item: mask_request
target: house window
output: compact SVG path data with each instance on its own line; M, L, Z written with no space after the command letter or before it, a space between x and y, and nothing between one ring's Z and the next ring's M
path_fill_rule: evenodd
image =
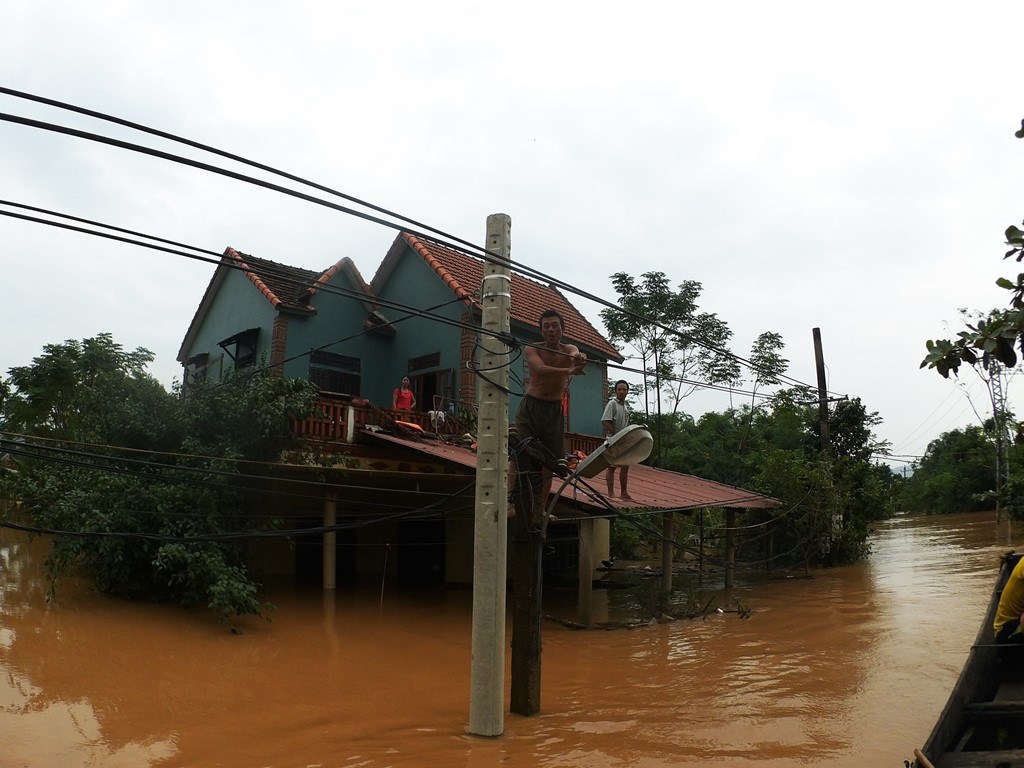
M202 384L207 379L207 367L209 355L205 352L194 355L186 360L185 373L185 386L193 386Z
M440 367L440 351L434 353L410 359L409 364L409 373L433 368Z
M357 358L317 350L310 353L309 378L322 392L342 394L358 397L360 393L361 373L361 360Z
M251 365L255 362L256 358L258 334L260 329L257 327L240 332L217 343L232 359L236 369Z

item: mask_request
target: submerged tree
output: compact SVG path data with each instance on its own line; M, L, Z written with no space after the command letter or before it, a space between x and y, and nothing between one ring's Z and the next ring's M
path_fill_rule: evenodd
M187 605L205 604L223 616L261 613L259 587L247 568L243 541L247 533L267 530L275 523L263 504L265 463L296 442L290 422L307 414L315 393L307 382L263 374L240 376L189 391L188 399L167 391L144 370L153 355L143 348L127 353L107 333L90 339L47 346L31 366L11 369L0 411L0 436L12 470L0 474L0 492L22 501L21 508L33 527L55 532L49 564L54 578L73 566L86 570L101 590L128 597L177 601Z

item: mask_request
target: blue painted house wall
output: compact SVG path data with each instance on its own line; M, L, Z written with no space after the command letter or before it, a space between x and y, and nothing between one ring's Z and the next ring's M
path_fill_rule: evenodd
M400 310L389 309L382 312L395 324L396 335L382 355L379 367L381 377L374 381L375 393L390 406L393 389L399 385L402 377L450 371L452 390L448 396L457 398L461 358L461 329L456 325L450 325L425 317L409 317ZM378 296L388 301L430 310L430 315L439 315L457 322L461 320L467 308L462 301L456 301L452 292L426 263L412 252L405 252ZM440 354L438 363L410 372L410 361L436 353ZM429 411L434 404L430 402L419 402L416 410Z
M465 407L465 400L476 401L476 381L462 359L475 339L459 325L479 320L427 262L409 248L396 249L385 278L375 289L386 305L376 310L356 269L336 269L311 295L308 303L277 309L246 273L222 266L211 284L178 356L183 364L198 353L208 353L206 376L215 379L234 368L234 362L217 343L250 328L258 328L256 365L270 363L275 322L288 329L284 346L278 345L278 359L283 358L285 376L310 379L310 351L316 349L358 360L358 391L344 390L383 408L391 408L392 392L408 374L419 390L417 411L427 411L436 405L432 393L446 398L441 407ZM573 377L569 391L568 431L601 435L600 417L608 397L606 353L580 345L592 360L584 375ZM514 419L527 379L523 350L511 360L510 419ZM526 342L541 343L538 326L513 323L512 334ZM419 308L454 321L452 325L385 306L389 303ZM373 313L381 325L366 331L367 320ZM340 288L344 295L331 291Z
M366 304L359 299L320 289L310 302L317 312L309 315L291 315L289 319L284 372L287 377L310 378L310 351L322 348L325 352L356 358L360 363L360 391L347 393L370 399L380 406L384 401L375 396L379 377L377 360L386 353L388 338L382 338L379 331L367 331L364 325L369 313ZM343 271L332 276L326 285L351 291L359 290Z
M219 346L219 342L235 334L251 328L258 328L256 362L269 360L272 328L276 311L256 289L246 275L236 270L227 270L207 306L204 318L193 341L184 355L185 360L199 353L208 353L207 376L216 379L234 369L235 365L231 357Z

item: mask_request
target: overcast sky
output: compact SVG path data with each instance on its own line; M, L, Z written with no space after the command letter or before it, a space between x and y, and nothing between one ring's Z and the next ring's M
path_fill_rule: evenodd
M977 377L966 375L962 388L918 367L928 338L948 337L960 329L959 307L987 310L1007 302L995 279L1021 270L1002 260L1004 229L1024 219L1024 142L1012 137L1024 114L1019 43L1024 7L1019 1L964 4L877 2L588 3L349 2L5 2L0 34L0 84L159 128L302 176L480 244L488 213L511 215L513 259L612 301L611 274L662 271L673 281L702 282L701 310L717 313L734 330L733 351L747 358L752 340L764 330L783 334L792 378L815 383L812 328L821 328L830 391L860 397L884 421L878 432L898 455L917 455L943 431L973 423L990 408ZM348 255L370 281L396 231L243 183L143 155L0 121L0 198L93 219L220 252L226 247L317 271ZM175 355L213 270L212 265L1 217L0 251L4 290L0 373L31 362L44 345L109 332L126 348L146 347L157 355L151 371L168 386L180 373ZM10 96L0 96L0 112L72 126L247 171L194 150ZM728 408L728 394L688 400L685 411ZM569 296L596 326L600 306Z

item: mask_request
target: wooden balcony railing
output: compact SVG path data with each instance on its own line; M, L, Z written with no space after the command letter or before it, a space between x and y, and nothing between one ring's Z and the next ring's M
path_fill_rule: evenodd
M354 443L358 432L368 425L381 426L382 414L397 420L414 423L430 433L436 430L426 412L400 412L380 409L360 401L347 401L329 398L319 398L316 405L316 411L309 419L293 422L293 430L302 437L312 440L330 442ZM579 433L566 433L566 451L572 453L578 450L588 455L601 444L603 438ZM438 431L442 434L455 435L465 432L464 425L449 416Z

